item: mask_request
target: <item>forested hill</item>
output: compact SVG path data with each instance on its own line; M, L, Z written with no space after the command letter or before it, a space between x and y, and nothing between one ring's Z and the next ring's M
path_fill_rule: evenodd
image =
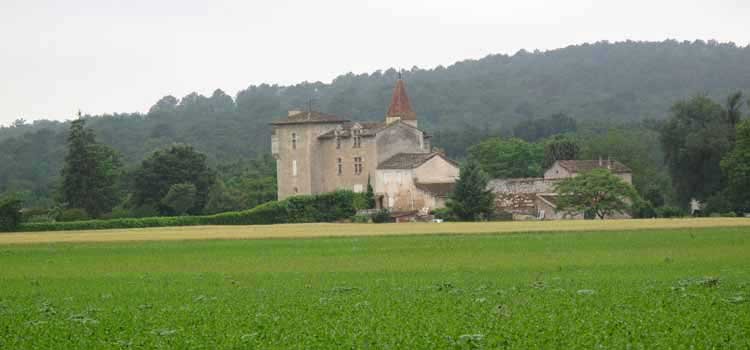
M519 121L545 117L562 112L577 120L618 123L665 117L670 106L677 100L700 94L721 98L736 90L750 91L750 48L712 42L689 42L665 41L584 44L545 52L519 52L514 55L495 55L428 70L415 68L404 72L407 88L423 128L437 134L461 133L471 127L487 130L511 130ZM214 164L257 157L270 151L270 120L286 114L286 110L304 108L312 97L316 109L354 119L382 120L397 74L395 69L367 74L348 74L340 76L331 83L303 83L292 86L260 85L240 91L234 99L218 89L212 96L191 94L180 99L168 96L158 101L147 114L130 114L91 116L88 125L95 129L98 139L112 146L122 154L126 164L133 164L160 147L177 142L188 143L207 154ZM38 121L31 124L16 123L11 127L0 128L0 193L16 189L49 189L59 174L62 162L67 125L59 122Z

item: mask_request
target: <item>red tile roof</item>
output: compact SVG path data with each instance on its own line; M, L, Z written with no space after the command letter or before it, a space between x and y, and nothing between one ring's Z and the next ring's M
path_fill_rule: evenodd
M388 109L387 116L390 117L397 117L403 120L416 120L416 113L412 109L406 90L405 85L402 79L398 79L393 92L391 103Z

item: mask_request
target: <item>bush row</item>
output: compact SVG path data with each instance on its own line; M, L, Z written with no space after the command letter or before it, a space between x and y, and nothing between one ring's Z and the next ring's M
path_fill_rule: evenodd
M155 217L141 218L126 218L103 220L87 220L83 221L26 223L19 226L16 231L53 231L110 229L208 225L248 225L321 222L331 222L352 217L356 212L360 194L355 194L350 191L337 191L330 193L316 195L296 196L280 201L269 202L248 210L236 212L229 212L204 216Z

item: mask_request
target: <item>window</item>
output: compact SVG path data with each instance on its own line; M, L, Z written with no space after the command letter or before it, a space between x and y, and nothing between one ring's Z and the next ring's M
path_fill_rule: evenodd
M359 175L362 174L363 170L362 157L354 157L354 173L355 175Z
M297 143L297 135L296 133L292 133L292 149L296 149Z
M297 176L298 171L297 166L297 162L298 161L294 160L292 162L292 176Z
M361 146L361 130L359 129L352 129L353 139L353 148L360 148Z
M340 149L341 147L341 140L340 136L337 135L336 138L336 149Z
M342 158L338 158L337 161L337 175L342 175L343 171L343 169Z

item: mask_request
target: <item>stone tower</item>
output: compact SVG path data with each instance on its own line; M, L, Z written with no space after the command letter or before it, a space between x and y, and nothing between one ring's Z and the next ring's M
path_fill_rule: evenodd
M301 194L315 194L327 191L321 187L324 169L320 165L324 154L321 150L321 145L318 141L319 136L333 130L339 125L349 121L315 111L290 111L287 118L273 122L272 153L276 159L277 171L278 199Z
M386 115L386 124L390 124L399 120L414 127L418 127L416 114L412 109L406 90L405 84L399 75L399 78L393 91L391 102Z

